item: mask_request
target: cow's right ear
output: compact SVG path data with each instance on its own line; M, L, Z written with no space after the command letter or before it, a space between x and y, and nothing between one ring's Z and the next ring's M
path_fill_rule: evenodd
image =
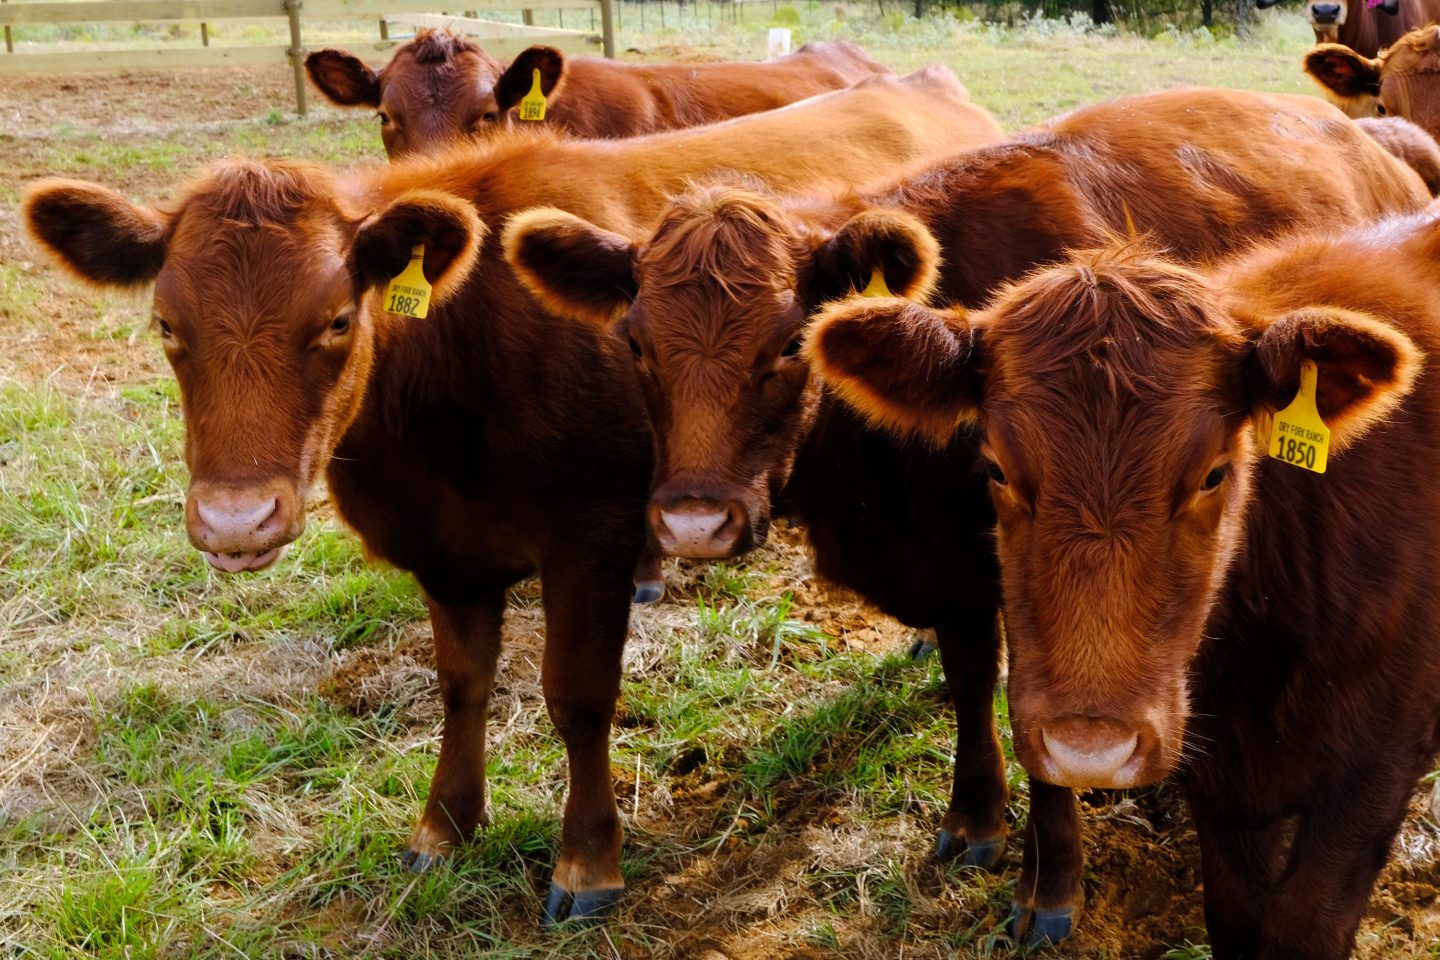
M890 292L904 298L922 300L928 297L936 282L940 261L939 245L927 228L916 216L899 210L871 209L856 215L814 250L809 262L801 268L798 284L803 302L813 307L867 288L876 270L880 271Z
M948 442L959 424L978 418L981 380L978 364L978 331L968 323L962 307L941 311L899 298L854 297L829 304L811 323L803 351L823 380L847 403L876 425L903 434L917 434L940 446Z
M345 107L380 107L380 87L378 73L349 52L336 49L324 49L309 54L305 60L305 67L314 86L335 105Z
M1367 58L1346 46L1339 44L1327 43L1317 45L1308 52L1303 61L1305 72L1336 95L1344 99L1371 98L1380 96L1380 60Z
M505 70L495 84L494 93L499 110L504 111L518 105L523 97L531 91L534 83L535 71L539 70L541 94L549 100L565 76L565 56L560 50L549 46L537 45L523 50Z
M452 195L436 191L410 191L364 220L358 228L352 252L354 272L368 288L383 287L404 271L415 245L424 244L423 274L432 287L431 302L439 304L458 290L476 263L487 229L478 216L473 205Z
M608 324L635 299L638 287L634 272L635 248L626 237L600 228L576 216L554 208L536 208L513 216L502 233L505 257L526 287L546 308L559 315L601 325Z
M134 204L117 193L99 185L81 181L56 179L40 181L29 189L22 204L22 217L31 236L61 264L85 281L108 286L138 286L154 280L164 264L168 242L166 217L152 209Z

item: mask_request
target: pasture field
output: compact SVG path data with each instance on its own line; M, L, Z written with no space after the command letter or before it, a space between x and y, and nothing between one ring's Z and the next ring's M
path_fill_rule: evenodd
M1019 868L1018 836L996 875L932 864L928 852L948 795L952 724L938 663L905 660L908 631L812 575L798 530L777 529L770 545L744 565L670 563L667 600L635 613L612 752L615 789L626 821L627 900L608 928L546 936L536 926L557 838L565 762L538 695L542 624L535 583L515 589L491 723L491 826L445 868L409 875L396 858L421 807L438 750L439 713L423 602L407 577L367 564L318 491L305 535L269 573L223 579L185 542L179 394L148 327L148 298L88 291L43 262L19 230L15 205L27 181L54 174L101 180L140 200L165 200L176 181L227 152L380 163L375 120L318 106L303 122L288 117L291 74L279 69L0 79L0 956L22 958L696 957L701 959L1007 957L1014 951L999 935ZM1011 129L1110 96L1188 82L1308 92L1297 65L1309 31L1294 14L1264 16L1250 42L1167 33L1149 40L1042 22L999 31L937 18L918 23L893 15L834 19L835 6L817 5L801 14L796 40L848 35L899 70L939 58ZM1177 789L1161 787L1084 796L1088 915L1058 956L1098 960L1205 959L1196 847ZM1440 834L1420 795L1362 927L1358 955L1369 960L1440 958ZM760 55L763 30L750 24L620 37L656 60ZM1012 763L1014 822L1026 813L1025 779Z

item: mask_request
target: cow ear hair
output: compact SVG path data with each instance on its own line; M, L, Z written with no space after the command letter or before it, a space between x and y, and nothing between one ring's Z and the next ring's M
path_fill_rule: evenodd
M494 86L494 96L500 110L504 111L516 106L533 87L535 72L539 71L541 93L548 100L554 95L564 78L566 69L566 60L562 51L548 46L534 45L521 52L499 77Z
M968 323L963 307L941 311L901 298L856 297L829 303L810 325L803 352L824 382L846 402L874 424L900 434L920 436L939 446L948 442L959 424L978 419L981 378L978 368L979 331Z
M368 217L359 225L352 253L354 272L368 288L383 287L404 270L416 245L424 244L423 274L432 287L431 302L438 304L452 296L461 286L476 263L487 229L478 216L473 205L447 193L435 191L412 191L402 195L382 209Z
M310 53L305 60L305 67L312 83L331 103L343 107L365 107L378 108L380 104L380 86L378 73L354 55L344 50L328 48Z
M1331 432L1330 448L1338 453L1388 417L1410 393L1421 370L1424 355L1410 338L1377 316L1329 306L1313 306L1285 314L1266 326L1254 341L1247 363L1246 374L1253 408L1264 418L1287 406L1299 391L1302 362L1313 361L1317 371L1316 401L1319 415Z
M521 281L546 308L559 315L602 326L609 324L631 303L639 290L634 271L635 246L625 237L600 228L572 214L553 208L538 208L519 213L507 223L502 240L505 256Z
M28 190L21 208L22 218L31 237L59 263L79 278L98 285L125 287L139 286L154 280L163 266L168 248L168 218L153 209L134 204L114 191L93 183L64 179L38 181Z

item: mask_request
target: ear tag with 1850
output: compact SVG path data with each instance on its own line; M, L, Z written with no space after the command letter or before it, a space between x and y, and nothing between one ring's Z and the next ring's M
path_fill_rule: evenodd
M1327 466L1330 432L1319 415L1317 405L1318 366L1310 359L1301 363L1299 391L1293 401L1274 416L1268 452L1270 456L1297 467L1323 474Z
M418 319L426 318L432 289L423 272L424 244L413 246L410 259L404 270L394 278L386 289L384 307L387 311Z

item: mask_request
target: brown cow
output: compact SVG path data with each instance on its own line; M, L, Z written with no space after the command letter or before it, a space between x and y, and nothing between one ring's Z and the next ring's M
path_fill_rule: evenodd
M456 139L489 135L518 123L518 102L531 90L537 70L547 102L544 124L584 138L618 138L689 127L779 107L891 71L869 58L859 46L845 41L808 43L789 56L757 63L633 64L592 57L566 58L559 50L541 45L524 50L508 67L493 59L475 42L446 31L426 29L397 50L391 61L377 72L348 52L328 48L306 56L306 68L314 85L336 105L377 109L385 148L390 158L434 150Z
M1316 44L1339 43L1373 56L1394 42L1407 31L1426 24L1440 14L1440 3L1435 0L1385 0L1373 6L1366 0L1305 0L1305 16L1313 31ZM1263 9L1275 5L1280 0L1257 0L1257 6Z
M878 265L890 289L917 297L936 287L946 301L981 304L993 289L1072 247L1133 226L1156 234L1188 259L1208 259L1316 216L1342 222L1424 204L1427 195L1417 177L1331 107L1314 98L1190 90L1147 95L1077 111L1044 128L969 152L879 193L784 201L752 189L708 187L677 199L642 243L553 210L514 218L504 234L508 255L522 277L551 308L616 330L629 341L656 430L660 462L649 520L662 548L686 556L732 556L764 540L773 498L783 500L808 525L819 571L854 588L912 627L935 626L959 721L954 793L936 845L940 856L964 850L972 862L993 863L1004 841L1005 782L990 707L998 656L991 629L998 601L989 537L993 522L975 440L959 435L942 451L903 443L871 430L820 388L798 351L808 315L825 301L865 286ZM1070 930L1082 901L1077 816L1070 792L1034 780L1015 928L1033 940L1058 940Z
M1348 955L1371 888L1416 788L1440 746L1440 601L1432 583L1440 554L1440 470L1433 449L1440 426L1440 210L1338 235L1332 229L1266 246L1199 275L1134 247L1083 255L1009 286L984 311L935 310L902 300L852 301L833 306L818 320L808 348L840 391L879 422L944 439L957 423L969 423L986 457L1003 575L1015 750L1027 768L1056 783L1110 788L1151 783L1186 762L1186 789L1201 841L1207 924L1217 960L1338 960ZM1278 413L1296 398L1309 368L1311 405L1329 431L1329 462L1322 475L1292 465L1308 448ZM1288 461L1265 456L1273 433Z
M626 629L630 574L645 537L643 512L652 472L651 436L625 347L546 313L526 295L492 243L481 248L485 227L543 199L618 228L639 229L688 181L715 169L749 169L783 188L870 177L999 137L998 128L942 67L903 78L881 77L791 108L710 127L631 140L589 144L539 132L376 170L337 175L315 166L274 161L225 161L163 210L139 206L98 185L69 181L40 182L28 193L23 214L33 236L71 271L92 282L129 288L155 280L155 321L181 388L191 480L185 515L191 540L221 570L264 568L304 528L303 493L323 468L339 513L375 555L417 576L429 599L446 725L427 807L407 846L408 861L423 868L474 832L485 810L485 727L507 585L537 570L542 578L547 629L543 683L549 713L567 749L571 785L547 918L601 916L620 893L620 830L606 751ZM428 316L418 320L386 312L385 289L407 264L416 245L423 245L423 272L434 289Z
M1440 194L1440 146L1431 134L1410 121L1397 116L1359 118L1356 123L1373 139L1389 152L1409 165L1426 184L1432 195Z
M1440 85L1435 79L1440 68L1440 26L1430 25L1404 35L1377 56L1366 56L1346 46L1335 44L1317 46L1306 54L1304 70L1340 102L1360 104L1383 115L1405 118L1420 126L1433 137L1440 135Z

